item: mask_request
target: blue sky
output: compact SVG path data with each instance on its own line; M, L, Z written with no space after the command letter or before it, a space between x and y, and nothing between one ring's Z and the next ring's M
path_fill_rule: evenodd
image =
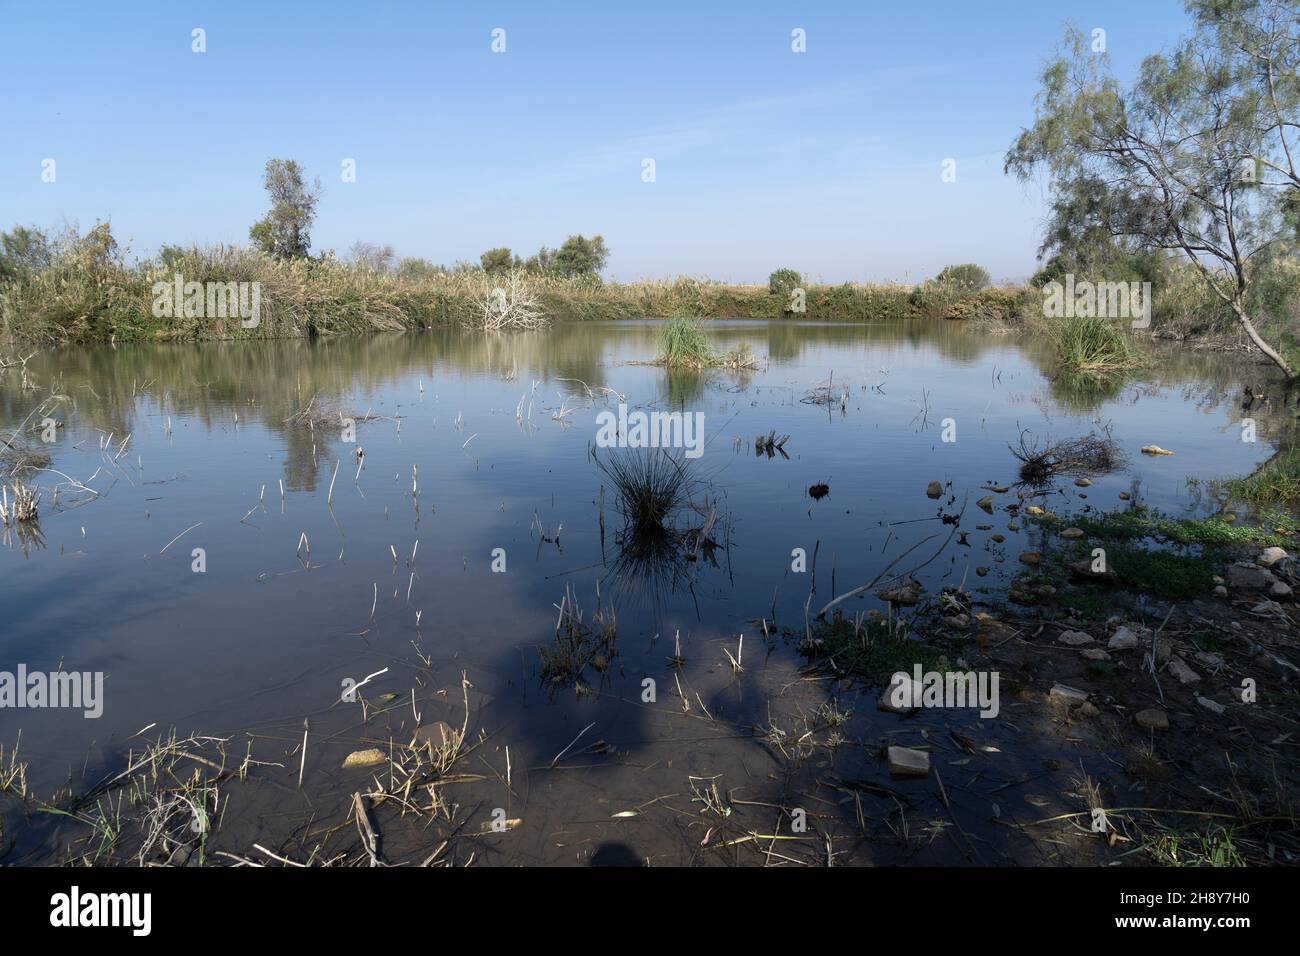
M636 3L23 3L0 1L0 54L10 89L0 121L0 225L110 221L135 254L151 255L161 243L246 243L248 226L266 211L260 171L269 157L297 158L324 186L312 248L345 250L356 239L393 244L398 253L449 263L502 244L527 255L572 233L603 234L612 253L607 274L620 279L685 274L752 282L785 265L826 281L922 279L952 261L980 261L998 278L1022 278L1034 270L1044 197L1002 174L1002 155L1031 118L1038 73L1067 23L1106 30L1108 49L1121 75L1130 76L1143 55L1172 45L1187 26L1181 0L1008 0L1004 2ZM190 52L193 28L206 30L207 53ZM791 52L791 30L806 30L807 53ZM45 158L57 160L57 182L40 181ZM356 183L341 182L343 159L356 159ZM506 52L491 53L492 29L505 29ZM945 158L956 159L956 183L940 179ZM644 158L656 160L656 182L641 181Z

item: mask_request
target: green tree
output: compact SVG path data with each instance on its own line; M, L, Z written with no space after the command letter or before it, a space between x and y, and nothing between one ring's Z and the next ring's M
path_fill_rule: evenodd
M447 270L443 267L423 258L415 257L405 257L398 263L397 273L400 278L413 280L426 279L439 274L446 274Z
M480 257L480 262L484 271L490 274L508 272L519 263L517 258L513 256L512 251L508 248L500 247L487 250Z
M1284 352L1295 343L1294 330L1284 327L1275 332L1276 345L1267 341L1250 309L1253 279L1272 259L1295 254L1296 229L1287 216L1289 198L1300 184L1293 156L1300 120L1300 39L1293 0L1186 0L1194 31L1169 55L1155 54L1143 61L1138 77L1127 90L1112 74L1107 56L1094 52L1081 31L1068 29L1065 42L1043 73L1034 126L1023 131L1006 155L1006 169L1026 181L1045 171L1051 185L1052 211L1044 252L1064 252L1104 235L1132 250L1177 250L1193 265L1214 295L1230 309L1252 342L1291 379L1297 368Z
M255 246L268 254L282 259L305 258L310 248L310 230L315 218L321 188L318 177L309 187L305 182L302 167L294 160L271 159L267 162L264 172L264 186L271 198L272 208L265 217L250 228L250 236Z
M173 269L187 256L187 251L182 247L170 244L163 244L160 248L156 257L159 263L164 267L168 269Z
M602 236L598 235L588 239L580 235L570 235L555 253L552 269L557 274L564 277L595 276L604 268L609 254Z
M12 278L23 272L38 271L49 266L53 256L52 244L43 231L36 227L16 226L10 233L0 232L0 280Z

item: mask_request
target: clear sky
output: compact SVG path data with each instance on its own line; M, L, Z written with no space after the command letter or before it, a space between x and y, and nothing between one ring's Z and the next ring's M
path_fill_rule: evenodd
M1044 197L1002 173L1002 155L1031 118L1038 74L1066 24L1103 29L1116 69L1129 77L1143 56L1172 45L1187 26L1181 0L966 0L818 2L385 3L354 2L66 3L1 0L0 51L8 92L0 119L0 225L111 222L118 239L145 256L164 243L246 243L248 227L268 208L259 177L268 157L296 158L323 181L313 251L367 240L446 264L503 244L525 255L574 233L603 234L612 253L607 274L620 279L685 274L757 282L782 265L825 280L921 280L950 262L980 261L998 278L1022 278L1033 272ZM192 53L191 30L205 29L207 52ZM791 52L794 28L806 30L806 53ZM42 161L56 160L56 182L42 183ZM341 163L356 160L356 183L341 181ZM956 159L956 182L942 182L942 162ZM491 52L493 29L505 30L505 53ZM656 182L642 181L645 158L654 159Z

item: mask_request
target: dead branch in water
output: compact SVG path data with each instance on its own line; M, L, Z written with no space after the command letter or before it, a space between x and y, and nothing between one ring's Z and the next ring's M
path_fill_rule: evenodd
M1102 435L1091 433L1084 437L1057 442L1029 440L1027 431L1021 431L1018 446L1008 446L1012 453L1021 463L1019 475L1022 482L1035 485L1047 484L1060 475L1089 476L1108 473L1124 465L1124 457L1118 445L1108 434Z

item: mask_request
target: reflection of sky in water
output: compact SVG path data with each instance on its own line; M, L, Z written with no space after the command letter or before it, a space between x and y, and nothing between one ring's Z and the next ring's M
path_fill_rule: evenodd
M534 647L550 638L565 583L590 607L600 578L603 597L619 606L620 663L630 681L666 654L655 633L735 634L777 602L778 620L801 621L810 578L789 573L791 549L819 547L816 607L830 598L832 566L841 592L870 579L903 550L930 534L947 535L924 491L929 481L951 482L958 501L971 492L964 528L986 523L1006 534L1006 513L989 518L972 506L985 482L1012 483L1016 464L1007 448L1025 428L1037 436L1075 437L1108 423L1130 460L1127 472L1097 479L1085 502L1070 482L1052 508L1109 507L1136 485L1147 503L1176 512L1191 506L1184 479L1245 473L1270 450L1239 441L1239 370L1222 358L1170 350L1168 368L1127 385L1096 408L1072 399L1065 384L1047 382L1041 343L966 334L954 323L864 326L734 323L714 329L719 349L751 344L764 369L705 376L638 365L656 352L653 324L563 326L550 333L488 338L440 333L343 341L105 348L40 355L28 367L38 390L21 391L12 372L0 382L0 419L12 429L51 388L71 398L53 467L92 483L104 497L76 509L43 508L44 550L2 552L0 665L108 671L106 716L93 724L67 714L0 712L0 741L23 729L24 749L79 766L87 750L153 723L206 730L251 725L317 709L336 695L339 683L408 657L415 638L445 675L469 669L482 693L535 705ZM695 470L732 519L730 552L698 572L693 594L680 593L658 610L624 597L602 563L598 526L599 472L588 454L601 404L587 401L587 387L613 387L635 406L703 411L710 444ZM355 460L333 424L311 432L284 421L316 392L330 405L381 417L357 427L367 467L354 484ZM971 548L951 548L924 570L932 586L994 561L986 532L971 531ZM800 401L812 385L831 376L851 389L847 414ZM755 434L789 434L789 460L753 456ZM128 451L111 467L98 452L101 434L112 431L114 446L130 433ZM1008 567L1033 538L1011 536L1003 547ZM294 549L305 532L316 568L303 571ZM530 532L535 516L550 533L563 524L559 548ZM1176 456L1149 460L1137 450L1150 442L1175 450ZM606 557L621 524L608 501ZM507 550L507 573L488 570L493 548ZM191 573L192 548L206 551L207 573ZM341 460L330 513L324 500L335 460ZM939 440L945 417L956 420L957 443ZM831 495L813 503L805 489L824 480ZM550 416L563 402L574 410L563 426ZM531 423L515 419L521 396L532 408ZM418 508L411 496L412 466L418 466ZM407 561L418 539L414 583ZM175 534L200 524L160 555Z

